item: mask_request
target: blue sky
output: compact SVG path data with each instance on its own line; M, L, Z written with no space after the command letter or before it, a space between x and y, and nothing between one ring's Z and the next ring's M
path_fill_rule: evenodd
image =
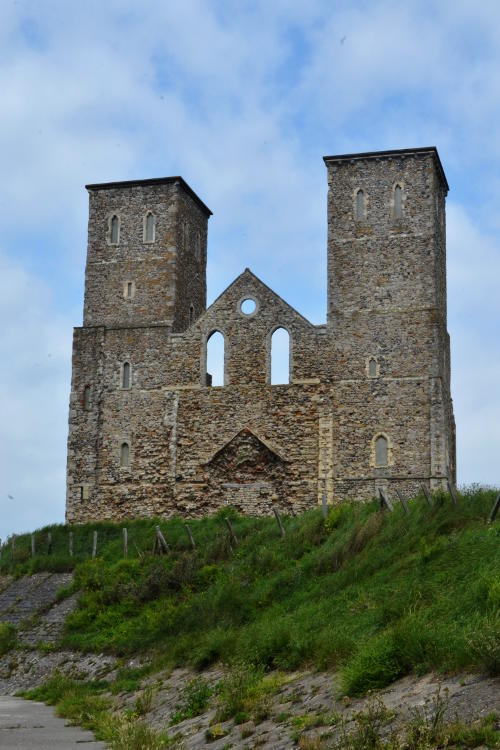
M326 307L326 171L321 157L326 154L437 145L451 188L447 204L449 328L452 342L452 386L457 424L459 482L500 484L500 293L500 137L500 7L497 2L382 0L283 0L244 2L185 0L88 0L84 3L71 0L7 0L0 5L1 179L0 188L0 415L0 537L63 519L68 400L70 379L72 327L81 323L88 205L84 183L181 174L215 213L209 225L208 288L210 302L247 266L314 323L324 322Z

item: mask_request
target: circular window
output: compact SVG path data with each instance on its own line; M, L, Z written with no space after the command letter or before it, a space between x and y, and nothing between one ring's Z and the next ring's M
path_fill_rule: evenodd
M249 316L255 313L257 306L255 300L251 298L246 298L241 302L240 307L241 312L245 315Z

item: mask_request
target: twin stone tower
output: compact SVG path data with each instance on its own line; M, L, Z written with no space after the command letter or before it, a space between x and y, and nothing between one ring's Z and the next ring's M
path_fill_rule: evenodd
M445 202L448 185L436 148L432 147L324 157L328 173L328 296L326 325L313 325L247 269L207 309L206 305L206 255L209 209L181 177L87 185L90 204L83 326L75 329L69 421L66 519L70 523L143 516L200 516L230 504L243 513L268 514L273 506L294 514L326 501L369 499L382 487L389 493L415 494L422 482L436 490L455 478L455 428L450 390L450 349L447 328ZM271 339L280 327L289 332L289 384L271 385ZM215 331L224 336L224 386L212 386L206 363L207 342ZM245 300L253 300L253 312L248 312Z

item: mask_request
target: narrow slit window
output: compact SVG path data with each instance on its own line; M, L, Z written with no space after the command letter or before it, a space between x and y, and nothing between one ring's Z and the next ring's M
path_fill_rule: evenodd
M271 375L271 384L289 384L290 380L290 337L288 331L283 328L278 328L273 333L271 339L271 350L270 355L271 361L270 365Z
M193 322L194 318L194 309L193 305L190 305L189 312L189 320L190 326Z
M370 358L369 363L369 376L373 378L377 377L377 363L375 359L374 358Z
M126 362L123 364L122 377L122 387L127 389L130 388L131 374L131 368L130 363Z
M149 212L146 217L145 238L146 242L154 242L154 235L155 225L153 213Z
M357 190L356 199L356 217L358 221L362 220L364 217L364 195L363 190Z
M86 385L84 389L83 400L83 407L84 411L89 411L91 406L91 389L89 385Z
M120 450L120 467L129 467L130 461L130 448L128 442L122 442Z
M402 218L402 189L400 185L396 185L394 192L394 215L396 219Z
M132 282L127 282L127 284L126 295L128 299L131 299L133 295L133 286Z
M218 331L214 331L209 337L207 341L206 352L206 367L205 384L208 386L224 386L224 370L225 348L225 342L223 334Z
M117 215L113 215L111 222L111 244L117 244L119 239L119 220Z
M377 468L387 466L388 462L388 440L383 436L381 435L376 438L375 445L375 464Z

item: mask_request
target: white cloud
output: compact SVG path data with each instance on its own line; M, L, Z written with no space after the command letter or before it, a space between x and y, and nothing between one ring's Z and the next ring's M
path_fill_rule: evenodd
M47 523L51 520L64 520L65 460L71 353L71 321L54 314L50 290L34 276L0 253L0 317L9 324L0 327L0 412L2 416L0 428L0 537L4 539L7 534Z

